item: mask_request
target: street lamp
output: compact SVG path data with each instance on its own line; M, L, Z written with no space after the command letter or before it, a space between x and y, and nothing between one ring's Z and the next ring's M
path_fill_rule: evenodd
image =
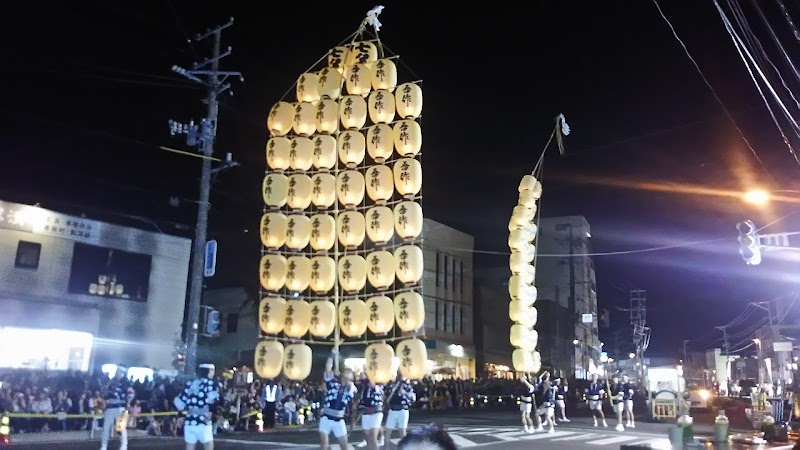
M743 194L743 200L749 203L759 205L763 205L770 201L770 193L764 190L752 190Z

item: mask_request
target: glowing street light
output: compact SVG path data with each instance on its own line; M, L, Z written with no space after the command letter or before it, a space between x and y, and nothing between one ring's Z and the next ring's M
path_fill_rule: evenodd
M752 190L743 194L743 200L749 203L758 205L762 205L767 203L770 199L770 193L764 190Z

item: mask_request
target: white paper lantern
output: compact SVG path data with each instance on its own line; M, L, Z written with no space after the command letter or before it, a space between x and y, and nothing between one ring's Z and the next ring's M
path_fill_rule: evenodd
M305 344L291 344L286 347L284 352L283 369L283 373L287 379L295 381L301 381L306 379L311 373L313 357L311 348Z
M271 173L266 175L262 183L262 191L264 203L268 206L277 208L285 205L287 201L288 189L288 177L280 173Z
M370 285L379 290L384 290L391 286L395 279L395 264L393 254L387 251L376 251L368 254L367 258L367 277Z
M286 315L284 325L284 334L289 337L294 338L301 338L307 333L310 325L311 313L311 307L309 303L304 300L295 300L287 300Z
M261 330L266 334L274 335L283 331L285 321L286 309L286 300L280 297L266 297L261 300L259 307L259 321Z
M384 206L378 206L368 209L365 215L366 225L366 234L373 243L379 244L383 244L389 241L392 237L394 233L394 223L392 210Z
M367 267L365 259L359 255L348 255L339 259L338 266L338 277L339 285L345 292L352 293L360 291L366 285L367 271Z
M524 251L530 244L530 234L523 231L524 230L519 229L518 230L514 230L509 233L508 243L509 247L512 251Z
M312 258L311 259L311 264L310 287L313 291L319 294L323 294L329 292L335 286L336 272L336 266L333 258L325 256L317 256Z
M354 211L346 211L338 215L336 219L336 226L338 239L341 244L348 248L358 247L363 243L365 235L365 218L360 212Z
M297 210L303 210L309 207L311 203L312 189L312 181L310 177L304 174L294 174L289 177L287 196L287 205L291 208Z
M348 94L353 95L358 95L364 97L370 94L371 86L371 74L369 69L363 64L356 64L347 68L345 80Z
M399 86L398 86L395 92L398 115L403 119L420 117L423 101L422 90L419 85L412 83L405 83Z
M254 360L256 372L258 376L264 379L273 379L279 376L283 367L284 351L284 347L281 342L273 340L262 341L257 344Z
M370 119L374 124L385 123L389 123L393 121L395 116L395 99L392 93L387 90L376 90L369 95L368 104L368 110Z
M397 68L394 62L389 59L379 59L373 64L371 72L372 72L371 80L373 89L383 89L392 91L397 85Z
M346 170L339 173L336 180L336 186L337 196L340 202L347 208L354 208L362 203L365 195L365 180L363 174L355 170Z
M287 232L285 245L290 249L301 250L307 247L310 239L311 227L310 217L299 214L293 214L288 216L287 217Z
M525 175L521 180L518 188L518 192L522 192L525 190L534 190L535 187L538 181L533 175Z
M425 308L423 298L418 292L412 291L407 291L397 295L394 300L394 306L395 320L399 328L404 332L412 332L418 330L424 325L425 315Z
M259 273L261 286L265 289L271 291L276 291L283 288L286 280L287 268L287 259L281 255L273 254L267 254L261 257Z
M427 348L422 340L414 338L401 341L397 346L396 354L399 359L399 370L402 376L410 380L422 379L426 375L427 353Z
M334 303L328 300L319 300L311 302L311 318L309 332L313 336L321 338L327 338L332 334L335 328L336 320L336 309Z
M312 165L317 168L323 170L329 170L333 168L337 160L337 150L336 139L330 135L316 135L311 139L314 145L312 157Z
M320 100L320 96L318 91L319 75L315 73L305 73L300 76L296 84L296 93L298 101L303 102L316 102Z
M394 381L396 373L393 369L394 349L389 345L385 343L376 343L368 346L365 351L365 372L368 378L372 383L381 384L385 384Z
M419 161L412 158L401 158L395 162L393 167L395 187L398 193L404 196L414 196L420 192L422 187L422 169Z
M515 206L509 221L509 231L526 227L532 227L535 231L536 226L533 222L536 212L536 208L527 208L523 206Z
M352 66L356 64L365 64L369 68L378 58L378 51L376 45L369 41L360 41L352 44L349 48L345 61L346 66Z
M516 274L520 276L524 283L530 284L534 283L536 270L534 265L530 264L526 264L528 265L522 266L522 271Z
M419 203L412 201L405 201L396 205L394 209L395 229L398 235L405 240L413 240L421 235L423 226L423 210Z
M329 68L338 70L341 74L344 71L345 65L348 60L348 56L350 49L346 46L337 46L330 50L327 60L327 64Z
M311 277L311 260L308 258L300 256L290 256L287 261L287 273L286 288L291 291L298 292L305 291L309 285Z
M339 118L339 106L338 102L329 98L323 98L317 103L316 107L315 122L316 128L319 133L326 133L333 134L338 130Z
M348 168L353 169L364 161L366 150L366 138L359 130L348 130L341 133L338 138L338 150L340 159Z
M368 328L371 332L377 335L384 335L390 332L394 325L394 305L391 299L385 296L375 296L369 298L366 303L369 311Z
M295 106L295 113L293 119L293 129L295 133L304 136L308 136L316 132L316 108L311 102L298 102Z
M520 372L533 374L538 373L538 369L534 370L534 361L532 352L524 349L515 349L512 353L512 360L515 371Z
M525 282L522 276L518 275L512 275L509 279L509 293L512 299L521 300L527 304L532 304L536 299L537 291L535 287Z
M405 284L415 284L422 278L424 266L423 261L423 253L420 247L413 245L404 245L399 247L395 250L394 255L396 270L396 276L398 280Z
M311 179L312 188L311 189L311 202L317 207L323 209L327 209L331 207L336 200L336 179L331 173L316 173Z
M532 262L533 258L533 254L522 252L515 251L511 253L509 266L511 270L512 274L517 274L527 271L526 267Z
M319 73L317 90L319 95L323 99L327 98L335 100L339 98L341 94L342 82L342 76L340 72L335 69L327 68L323 68Z
M287 222L286 216L278 212L270 212L263 215L260 224L260 234L262 245L269 248L278 248L284 245L286 236Z
M394 147L394 137L392 128L387 124L376 124L369 128L367 132L367 150L370 157L378 163L382 163L393 155Z
M348 95L341 98L339 109L341 123L345 129L359 129L364 127L368 113L366 100L362 96Z
M394 192L394 182L392 169L385 165L379 164L368 169L366 175L366 192L370 199L380 204L384 204L391 199Z
M361 300L347 300L340 302L338 312L340 331L345 335L349 337L356 337L361 336L367 331L369 312L366 303Z
M290 167L296 170L306 171L311 168L313 159L314 145L310 139L306 137L296 137L291 140L290 157Z
M266 148L266 158L268 166L272 169L278 171L283 171L289 168L290 164L290 159L291 141L285 137L274 137L268 140Z
M405 157L412 157L418 154L421 149L422 143L422 133L420 125L416 121L408 120L400 120L393 127L393 141L398 154Z
M267 122L267 126L272 136L283 136L289 132L292 128L295 111L294 107L291 103L285 102L278 102L273 106L268 115Z
M310 246L317 251L326 251L331 249L335 242L336 225L333 216L326 214L316 214L310 217L311 225Z
M529 328L535 327L538 317L536 308L525 305L524 302L517 300L511 300L509 303L509 318L513 321Z
M518 203L520 205L528 208L532 208L536 207L537 198L532 191L526 190L520 193Z
M535 350L535 348L538 342L538 332L520 324L512 324L510 332L510 342L514 347L521 348L531 351Z

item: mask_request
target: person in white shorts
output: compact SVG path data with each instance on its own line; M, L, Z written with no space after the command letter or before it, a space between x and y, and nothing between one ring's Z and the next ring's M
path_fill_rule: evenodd
M624 413L626 420L626 427L635 428L635 422L633 408L633 397L635 390L635 384L628 379L630 378L626 375L623 375L622 380L624 387Z
M344 420L346 408L356 395L356 389L354 385L354 372L348 368L342 371L340 380L336 379L334 371L334 360L339 348L335 348L327 361L323 377L326 385L327 391L322 410L322 414L319 424L320 446L321 450L329 450L329 435L333 434L337 439L341 449L348 449L348 442L347 428Z
M593 426L598 427L598 417L602 418L602 423L604 427L608 427L602 407L602 399L605 393L605 386L599 379L598 374L592 374L591 381L589 386L586 390L586 397L593 419Z
M130 386L129 380L126 377L128 368L118 364L113 378L106 387L105 400L105 407L101 440L101 450L107 450L108 446L109 440L120 417L124 414L129 403L127 393ZM120 450L127 450L128 446L127 427L123 426L120 430L121 445Z
M557 378L554 380L555 394L555 400L557 420L561 422L571 422L566 416L566 409L565 403L566 395L568 391L567 381L561 378Z
M213 450L214 442L212 419L212 408L219 399L219 385L214 382L215 366L211 364L201 364L198 368L198 378L188 382L180 395L175 398L173 402L179 411L185 411L184 438L187 450L194 450L197 443L201 443L205 450Z
M388 386L387 400L389 408L385 424L385 428L388 433L385 437L386 444L390 447L393 431L398 430L400 440L405 437L409 421L409 408L416 400L416 395L410 383L398 372L396 380L392 384Z
M619 381L619 377L615 374L612 378L611 393L610 392L611 401L615 414L616 414L618 423L616 427L616 431L624 431L623 421L624 403L624 399L625 385Z
M525 432L534 433L534 424L531 415L533 404L533 397L535 390L535 386L528 381L527 375L523 374L520 379L523 385L520 395L520 406L521 418Z
M366 375L362 372L360 383L361 387L360 392L359 405L362 415L361 419L362 423L362 429L365 437L368 450L378 450L378 436L381 430L383 419L384 390L382 385L371 382Z

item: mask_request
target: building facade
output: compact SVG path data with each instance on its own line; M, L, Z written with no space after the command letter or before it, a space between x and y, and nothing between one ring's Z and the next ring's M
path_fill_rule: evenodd
M186 294L191 243L188 239L62 214L33 206L0 201L0 349L0 367L60 370L95 370L107 363L170 370L175 339L180 336Z
M476 272L475 295L475 311L474 316L481 319L475 321L475 340L478 354L476 359L479 375L494 378L510 378L514 377L512 354L514 349L510 342L509 331L512 325L507 306L509 299L507 284L508 276L508 269L501 268Z

